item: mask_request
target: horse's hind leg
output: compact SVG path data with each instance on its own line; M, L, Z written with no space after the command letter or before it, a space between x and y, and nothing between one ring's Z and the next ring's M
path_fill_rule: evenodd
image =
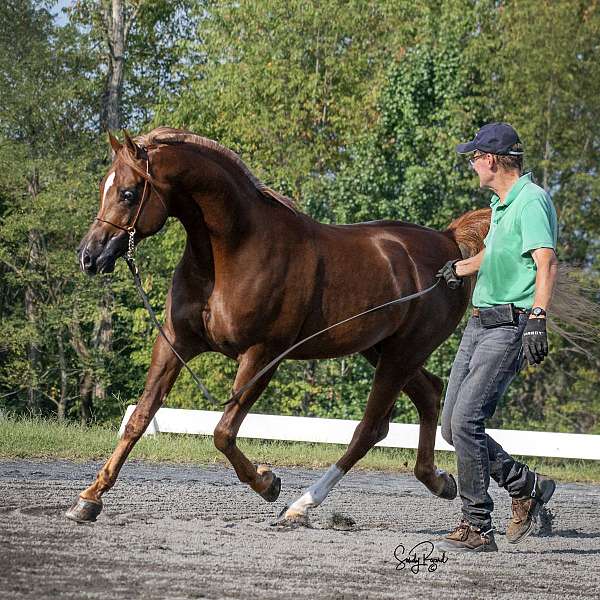
M436 467L434 463L434 449L443 383L441 379L428 371L424 368L420 368L415 376L409 380L403 390L415 405L419 413L420 421L419 440L416 464L414 470L415 475L434 495L451 500L457 496L457 487L454 477L450 474ZM375 348L371 348L361 354L375 367L380 355Z
M442 380L425 369L421 368L417 373L406 385L403 391L407 394L415 405L419 413L420 421L419 440L416 464L414 470L415 475L434 495L450 500L455 498L457 494L457 485L452 475L435 467L434 460L434 450L441 396L443 385Z
M181 369L181 364L164 339L159 335L156 340L153 348L151 365L148 372L144 392L128 422L123 436L119 441L112 455L98 473L95 482L81 493L78 499L66 515L69 519L79 522L88 522L95 521L102 508L101 496L115 484L119 471L133 447L146 429L173 385ZM175 344L177 350L186 361L198 353L190 352L189 348L179 347ZM174 337L171 333L167 333L170 339Z
M410 366L405 357L395 356L390 352L381 356L378 361L372 388L363 417L356 429L346 452L336 464L331 466L324 475L288 508L278 523L285 526L300 523L306 523L308 510L321 504L335 485L350 469L361 458L378 442L386 438L389 428L389 422L396 399L400 391L413 376L420 365Z

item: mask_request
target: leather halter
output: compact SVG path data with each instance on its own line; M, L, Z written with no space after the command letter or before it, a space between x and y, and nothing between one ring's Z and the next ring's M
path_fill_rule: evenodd
M133 259L134 245L134 240L136 232L136 226L143 207L150 194L147 193L150 186L149 181L150 177L149 156L146 148L140 148L145 152L146 168L146 178L144 178L144 186L140 203L132 223L126 227L122 226L101 218L95 216L95 220L105 223L128 233L129 239L127 257L129 260ZM165 207L164 201L159 197L159 198Z

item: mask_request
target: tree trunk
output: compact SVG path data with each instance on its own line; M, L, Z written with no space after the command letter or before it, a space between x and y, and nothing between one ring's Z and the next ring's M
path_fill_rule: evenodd
M99 315L95 325L93 344L98 363L95 373L93 388L93 397L95 402L103 402L106 398L106 386L105 375L106 371L102 368L109 359L112 351L112 341L113 337L112 320L112 313L114 302L114 296L112 290L106 284L99 310Z
M37 374L39 374L41 354L35 334L28 344L28 358L30 373L28 385L27 407L32 412L36 412L40 408L39 395L37 387ZM28 270L34 271L39 264L42 248L42 235L37 231L33 229L28 232L29 256ZM37 331L37 325L38 315L35 286L29 283L25 289L25 311L27 319L31 325L33 331ZM40 190L38 173L35 169L28 180L28 192L33 203L35 202Z
M80 416L81 424L84 425L90 421L92 414L92 404L91 395L93 380L91 369L85 369L81 377L80 384Z
M28 344L28 350L27 350L30 374L28 382L27 407L32 412L36 412L39 406L39 394L37 388L37 378L36 376L39 371L40 357L40 351L35 340L30 340ZM35 327L37 319L37 312L35 302L35 295L32 287L28 285L25 291L25 310L28 321Z
M57 407L57 417L59 422L64 422L66 415L67 394L68 386L67 365L66 361L62 328L57 334L58 356L60 375L60 395Z
M122 0L112 0L110 8L104 1L101 6L105 29L105 34L108 48L107 61L108 70L103 99L101 126L103 130L115 130L120 128L122 124L121 108L123 87L126 33L124 8Z
M107 2L102 2L101 7L105 30L105 37L108 49L107 58L107 65L108 69L101 111L101 125L104 130L114 131L122 127L122 102L126 44L129 30L136 18L142 2L137 4L132 14L126 19L124 0L111 0L110 8ZM105 371L102 367L111 354L113 334L112 317L114 301L112 290L107 284L99 308L99 315L94 328L93 347L100 363L95 371L92 394L94 401L103 402L106 397L106 382L102 376Z
M79 406L81 422L84 423L91 417L92 405L91 393L93 385L93 376L91 368L91 358L90 353L84 342L79 325L79 320L76 308L73 313L73 317L69 325L70 339L71 345L75 351L82 365L82 369L80 376L79 396L80 402Z
M127 15L125 9L125 4L123 0L111 0L110 6L105 0L101 4L101 9L104 26L104 32L108 50L107 57L107 76L103 99L103 104L101 112L101 129L115 130L123 127L122 101L124 78L125 56L128 34L140 11L143 1L139 0L132 11Z
M552 111L553 92L551 87L549 91L546 118L546 135L544 152L543 171L543 179L542 186L547 193L549 190L549 173L550 171L549 164L551 153L550 135Z

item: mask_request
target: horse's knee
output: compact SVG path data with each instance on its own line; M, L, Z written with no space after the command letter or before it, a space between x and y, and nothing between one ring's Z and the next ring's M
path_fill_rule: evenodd
M214 444L217 449L223 453L226 453L230 450L235 446L235 437L231 431L223 426L217 425L214 431Z
M367 424L360 422L357 426L354 436L354 440L365 446L366 448L370 448L387 436L389 429L389 424L387 420L383 420L385 421L380 423Z
M145 416L138 417L140 416L133 415L129 420L124 430L123 437L124 438L131 441L136 442L141 438L150 423L152 419Z

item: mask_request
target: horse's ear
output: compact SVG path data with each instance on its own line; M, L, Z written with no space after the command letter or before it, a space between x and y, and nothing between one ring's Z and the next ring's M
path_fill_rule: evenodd
M114 160L116 155L121 148L122 148L122 146L115 136L111 133L113 132L108 131L108 134L109 142L112 148L112 160Z
M135 158L141 158L141 153L140 149L135 143L125 128L123 131L125 139L125 145L131 153Z
M114 152L116 153L120 150L122 146L115 136L111 133L113 132L108 131L108 135L110 144Z

